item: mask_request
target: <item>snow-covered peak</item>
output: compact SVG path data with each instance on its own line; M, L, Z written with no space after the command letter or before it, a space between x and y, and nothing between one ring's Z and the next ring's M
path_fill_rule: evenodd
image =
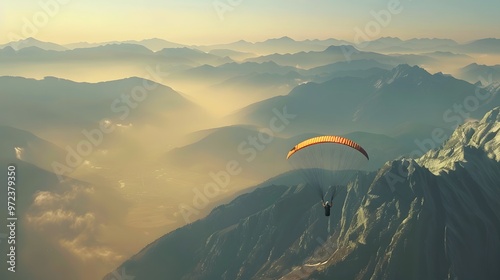
M490 111L479 121L470 121L458 127L451 136L444 144L442 148L438 150L431 150L416 161L421 165L424 166L436 175L444 171L455 170L456 164L465 165L475 157L481 157L484 152L489 159L500 162L500 135L498 132L500 129L500 107L497 107ZM483 152L477 153L478 149Z
M494 94L494 93L499 92L500 92L500 82L494 82L490 83L484 86L485 89L490 92Z
M500 107L497 107L492 110L486 113L482 120L481 119L480 123L485 123L500 122Z

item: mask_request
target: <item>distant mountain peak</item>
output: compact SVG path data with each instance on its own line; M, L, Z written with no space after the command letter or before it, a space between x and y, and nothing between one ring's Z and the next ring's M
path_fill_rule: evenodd
M392 37L388 36L386 37L382 37L378 39L380 40L389 41L402 42L402 40L401 39L397 37Z
M33 37L28 37L28 38L17 40L19 41L14 41L4 45L1 45L0 47L10 46L14 48L16 50L18 50L30 47L38 47L45 50L49 50L62 51L66 50L66 48L57 44L38 40Z
M423 69L416 65L410 66L412 65L404 64L400 64L396 66L393 71L412 71L414 69Z
M275 62L271 60L268 61L263 62L260 64L264 65L279 66L281 66Z
M156 41L158 41L165 42L166 40L159 38L154 37L152 38L145 39L138 41L141 42Z
M392 70L390 74L390 78L386 81L387 85L392 83L398 79L405 78L409 77L418 79L431 76L432 75L422 68L418 66L411 66L407 64L401 64L392 69Z
M273 39L270 40L288 41L291 42L295 42L295 40L287 36L284 36L279 38Z
M357 52L358 50L354 47L350 45L342 45L338 46L332 45L325 49L325 52L342 52L349 53L353 51Z
M6 46L1 49L0 49L1 51L6 53L8 54L15 53L16 51L12 46L8 45Z
M490 38L485 38L474 41L477 42L481 42L479 41L486 42L495 42L500 41L500 39L489 37Z
M41 41L36 39L33 37L29 37L27 38L26 38L23 40L20 41L35 42L41 42Z
M29 44L36 43L46 43L44 42L43 42L34 38L35 37L26 37L28 38L21 39L17 41L13 42L16 43L31 43Z
M129 43L110 43L103 45L97 46L93 48L85 48L83 49L90 50L103 50L122 51L129 51L136 52L151 53L152 51L146 47L139 44Z
M423 37L419 38L414 38L407 40L408 42L419 41L440 41L444 42L457 43L454 40L450 39L434 38L430 38Z

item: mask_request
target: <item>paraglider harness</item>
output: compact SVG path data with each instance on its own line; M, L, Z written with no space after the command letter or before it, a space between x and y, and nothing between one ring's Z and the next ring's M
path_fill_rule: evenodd
M336 194L337 189L336 186L333 190L330 201L325 202L323 196L322 197L322 206L324 207L325 211L325 216L330 216L330 210L333 204L333 200Z

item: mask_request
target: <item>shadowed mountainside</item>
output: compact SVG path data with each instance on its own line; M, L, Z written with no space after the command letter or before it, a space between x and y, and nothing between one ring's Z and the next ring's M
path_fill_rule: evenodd
M482 120L467 123L459 127L440 150L429 152L417 161L405 159L389 162L375 174L360 174L335 198L332 218L324 217L314 189L303 185L293 186L273 185L257 189L213 210L206 218L179 229L155 241L122 265L120 269L140 280L165 278L174 279L432 279L498 279L500 270L496 264L500 261L500 163L500 107L486 114ZM103 279L113 279L111 274ZM273 182L278 184L282 177Z

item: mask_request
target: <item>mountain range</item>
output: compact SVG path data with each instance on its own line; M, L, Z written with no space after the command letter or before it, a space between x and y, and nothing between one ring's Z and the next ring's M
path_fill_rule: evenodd
M79 130L98 125L100 121L105 119L117 124L127 124L132 123L139 126L142 120L145 126L147 120L148 125L156 123L168 115L176 114L180 115L185 114L193 116L203 114L203 110L180 94L168 87L153 81L134 77L120 80L98 83L79 83L53 77L49 77L39 80L5 76L0 78L2 100L0 117L2 124L31 131L41 131L53 129L57 127L64 127Z
M393 69L384 71L368 77L338 77L322 83L307 83L294 88L288 95L275 97L253 104L235 113L232 117L239 123L253 124L265 127L271 118L273 108L278 108L296 116L287 128L287 132L294 133L314 132L329 134L335 132L339 134L357 131L363 131L379 133L387 133L395 127L403 125L409 125L417 123L437 126L449 129L453 128L466 118L477 118L498 104L498 93L494 88L492 93L487 89L466 82L441 73L431 74L418 66L400 65ZM472 109L458 116L457 105L464 110L464 102L472 98L477 104ZM484 100L479 100L477 95Z
M499 98L498 39L483 39L465 43L435 38L404 39L384 37L360 44L335 39L295 40L287 36L258 42L240 41L226 44L188 45L157 39L119 41L96 43L57 44L30 38L0 46L0 161L5 167L13 163L18 171L19 269L14 279L97 279L109 272L105 280L137 279L498 279L500 272L496 264L500 262L500 183ZM343 136L360 144L371 158L336 195L331 217L325 218L317 190L308 185L300 172L294 172L285 157L291 147L308 138L325 134ZM228 187L209 196L206 189L220 184L221 174L235 161L242 172L226 178ZM4 232L0 230L0 248L7 251ZM9 279L2 270L0 279ZM48 250L54 257L46 258Z
M387 162L378 172L358 175L334 200L332 217L324 217L317 194L311 186L301 184L289 186L283 184L291 174L286 174L269 181L256 189L214 209L207 217L159 238L116 269L139 280L166 278L173 279L430 279L495 279L500 277L500 270L497 265L500 255L500 195L498 182L500 182L500 106L485 114L481 120L468 122L458 127L441 148L429 152L417 160L406 158ZM113 279L111 273L103 279Z
M312 137L320 135L311 133L296 135L291 137L277 133L273 135L272 140L268 143L263 143L257 140L257 144L250 142L252 137L257 139L262 130L255 126L227 126L198 132L192 143L172 149L165 154L165 161L181 168L202 174L207 174L212 171L219 170L224 170L227 162L237 159L244 170L238 177L245 177L255 183L291 170L291 166L287 161L283 160L290 149L298 143ZM415 148L414 143L401 137L391 137L379 134L362 132L355 132L343 135L361 145L368 151L372 160L366 165L362 167L366 170L375 170L379 168L387 161L411 153ZM201 164L205 162L210 164Z
M67 48L63 46L54 43L46 42L41 41L31 37L30 37L23 40L15 41L6 44L0 45L0 49L8 47L10 47L16 50L19 50L24 48L35 47L40 48L46 50L63 51L67 50Z
M110 44L119 44L121 43L141 45L150 49L156 51L166 48L175 48L190 47L206 51L210 51L220 49L229 49L235 51L250 53L257 53L262 55L276 53L291 53L303 51L320 51L329 46L352 45L367 51L399 53L412 52L421 52L436 51L470 53L499 53L499 39L491 38L478 39L470 42L460 43L450 39L430 38L413 38L405 40L395 37L382 37L377 39L356 43L332 38L320 40L319 39L309 40L310 39L299 41L285 36L280 38L274 38L259 42L250 42L243 40L231 43L210 45L196 45L190 46L186 44L175 43L158 38L153 38L142 40L112 41L110 42L92 43L84 42L61 45L41 41L34 38L28 38L2 45L0 47L13 46L16 50L33 46L48 50L58 50L95 47Z
M500 82L500 65L480 65L476 63L472 63L461 69L460 70L457 76L463 79L472 83L476 83L479 82L483 83L487 85L496 82L496 83Z

